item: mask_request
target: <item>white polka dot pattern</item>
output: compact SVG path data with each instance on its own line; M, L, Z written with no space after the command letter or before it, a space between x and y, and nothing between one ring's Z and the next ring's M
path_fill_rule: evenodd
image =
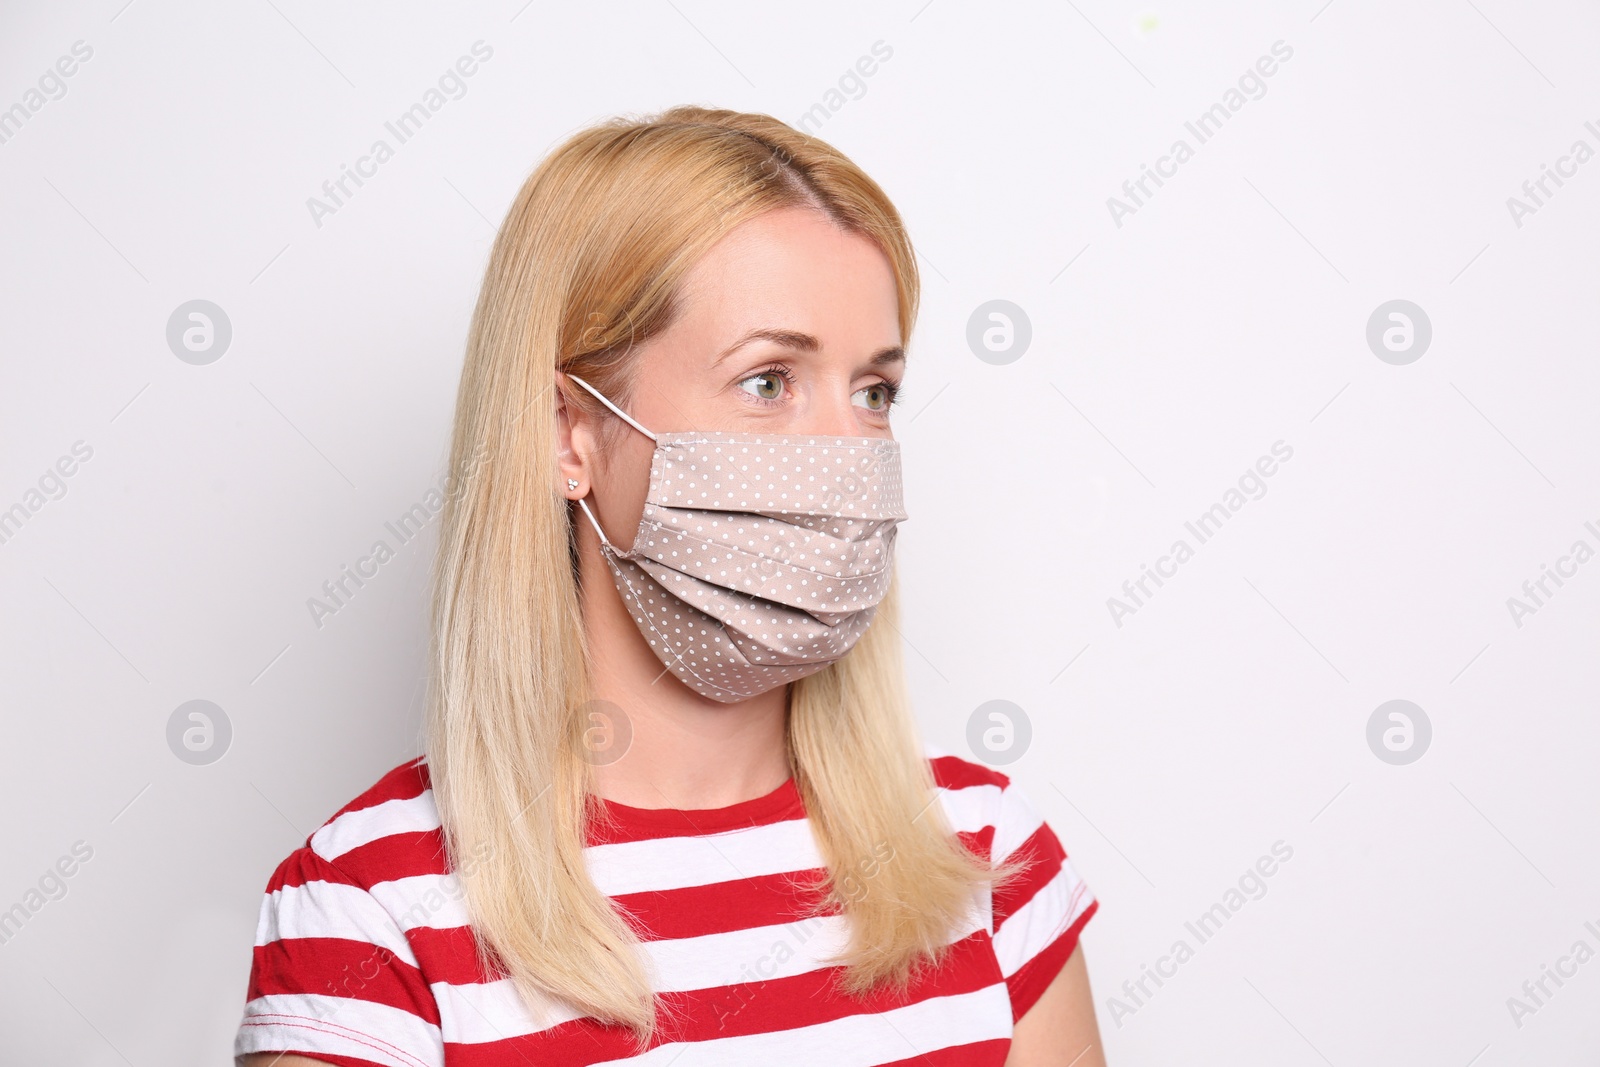
M658 434L646 503L631 551L602 547L615 583L632 617L663 664L690 688L721 703L741 700L821 670L847 653L870 623L890 581L896 525L904 519L898 442L874 438L693 432Z

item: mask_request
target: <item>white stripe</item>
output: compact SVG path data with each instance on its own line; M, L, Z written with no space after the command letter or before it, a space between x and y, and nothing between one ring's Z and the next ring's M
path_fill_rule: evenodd
M677 993L768 981L811 973L838 965L834 958L847 948L849 930L844 916L831 915L798 922L688 938L646 941L641 946L653 989L662 993ZM495 982L453 985L440 982L432 986L440 1008L445 1041L468 1043L495 1041L530 1034L583 1016L556 1001L544 1001L531 1013L517 997L509 979ZM976 910L963 930L953 940L963 939L984 926Z
M1082 914L1095 898L1067 861L1063 861L1062 869L1025 904L1007 917L994 938L995 953L1003 974L1008 978L1068 929Z
M708 885L766 875L811 870L825 865L806 818L800 818L701 837L676 837L595 845L584 848L585 863L598 889L607 896Z
M368 892L384 908L401 930L409 930L419 927L447 929L469 925L469 916L459 875L454 873L448 875L436 874L419 875L375 883Z
M439 1008L443 1039L449 1043L476 1044L494 1042L527 1035L586 1016L563 1002L542 997L535 1011L520 997L511 979L502 979L495 982L457 985L436 982L430 986Z
M992 888L986 885L974 889L970 900L966 927L971 933L981 929L992 936L993 932Z
M853 1015L819 1024L757 1034L684 1043L676 1042L660 1045L639 1056L590 1065L600 1067L666 1067L687 1051L684 1061L698 1067L747 1067L751 1064L824 1063L829 1067L868 1067L980 1041L1010 1038L1013 1029L1008 990L1000 981L981 990L954 996L932 998L881 1013Z
M407 1067L442 1062L442 1042L485 1043L534 1032L582 1017L560 1001L544 1000L531 1011L509 982L432 986L444 1032L411 1014L370 1002L308 995L261 997L247 1006L246 1025L240 1029L236 1051L274 1051L293 1046ZM851 1067L904 1058L991 1037L1009 1037L1009 1003L1002 983L976 993L930 1001L878 1015L860 1016L764 1035L693 1042L695 1062L739 1064L811 1050L829 1058L829 1067ZM718 834L591 846L583 851L591 876L606 896L691 887L824 867L809 821L801 818ZM424 875L377 883L369 890L324 881L278 890L263 907L256 944L292 937L337 937L381 945L414 967L415 959L401 929L466 927L469 919L455 875ZM781 925L641 944L655 989L662 992L701 990L798 975L827 967L848 944L848 925L840 915ZM1077 919L1095 899L1066 862L1060 872L1005 923L993 942L1002 973L1009 978ZM1019 789L986 784L939 791L951 827L968 833L995 826L994 858L1004 860L1043 824L1043 818ZM312 847L327 860L391 834L438 829L439 821L430 792L341 815L313 835ZM1005 1020L1005 1033L975 1034L960 1026L959 1017L975 1008ZM678 1042L624 1063L665 1063L688 1046ZM405 1053L410 1048L440 1048L439 1059L416 1060ZM397 1046L380 1052L363 1043L364 1035L390 1040ZM999 995L1002 1011L963 1002ZM992 908L982 906L973 918L992 930Z
M310 994L277 994L249 1000L234 1045L234 1055L290 1050L344 1055L393 1067L444 1067L444 1053L440 1029L405 1010L370 1001Z
M392 800L339 815L316 831L309 840L313 851L323 858L330 861L360 846L394 834L435 830L441 825L430 789L415 797Z
M280 939L311 938L333 938L370 943L387 949L405 963L416 967L417 963L409 944L388 913L367 891L355 886L312 880L300 886L284 886L267 895L261 907L255 944L260 947Z
M842 915L829 915L788 923L677 939L657 940L643 943L656 977L653 985L665 991L681 992L791 977L838 965L829 959L842 953L848 946L848 924Z
M823 866L805 822L796 821L792 826L805 831L809 846L805 851L790 847L791 859L743 855L743 846L728 847L721 836L713 846L707 839L677 838L590 847L584 851L597 886L606 896L734 881L760 874L787 873L811 870ZM469 916L458 874L419 875L375 883L369 891L403 931L421 927L447 929L469 925ZM734 869L727 861L729 851L739 856L742 873ZM590 854L602 850L602 860L596 864ZM610 850L636 850L637 856ZM797 837L791 830L783 836Z
M1001 786L982 784L956 788L942 789L939 794L941 803L953 830L957 832L977 833L986 827L995 825L996 814L1000 807L1002 795Z
M692 937L643 942L655 974L654 986L666 991L681 992L792 977L840 965L838 958L849 945L849 925L845 915L829 915L788 923ZM983 917L975 907L949 943L957 942L984 928Z
M1000 809L996 824L996 832L991 850L992 862L1001 864L1043 824L1044 820L1025 793L1013 785L1003 791L1000 798Z

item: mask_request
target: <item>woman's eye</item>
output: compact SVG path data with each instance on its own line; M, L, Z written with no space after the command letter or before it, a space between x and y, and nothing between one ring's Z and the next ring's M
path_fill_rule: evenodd
M776 372L768 371L751 377L739 383L740 388L764 400L775 400L783 395L785 383L782 377Z
M857 391L856 396L860 405L874 412L885 412L890 406L893 399L893 391L887 383L878 383Z

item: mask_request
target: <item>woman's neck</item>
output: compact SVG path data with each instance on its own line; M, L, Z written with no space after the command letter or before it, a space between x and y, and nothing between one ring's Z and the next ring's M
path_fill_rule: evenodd
M632 732L620 759L609 752L594 759L594 785L600 797L636 808L720 808L764 795L779 787L790 775L787 742L788 686L783 686L736 703L720 703L701 696L665 670L622 603L590 529L580 528L580 595L596 697L619 708L625 722L611 724L614 738Z

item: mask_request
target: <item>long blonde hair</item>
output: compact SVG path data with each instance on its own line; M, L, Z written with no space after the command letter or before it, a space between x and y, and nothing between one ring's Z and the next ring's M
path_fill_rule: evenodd
M427 753L431 779L450 857L483 857L456 867L485 967L512 980L529 1006L553 998L607 1023L626 1025L648 1047L658 1008L629 922L591 882L584 863L585 832L594 813L581 707L593 695L578 591L572 514L556 487L555 371L571 371L626 405L633 349L671 323L684 273L721 237L745 220L775 208L807 205L880 246L896 276L902 342L913 329L919 289L915 257L897 212L879 186L837 150L766 115L680 106L644 120L617 118L578 132L550 154L526 180L496 237L473 318L455 412L450 468L475 470L445 502L435 569ZM840 987L855 997L885 983L902 992L972 918L977 889L1017 873L1016 864L992 867L962 845L944 817L906 698L893 589L866 634L842 661L791 686L788 731L790 766L827 865L826 906L840 908L851 926Z

